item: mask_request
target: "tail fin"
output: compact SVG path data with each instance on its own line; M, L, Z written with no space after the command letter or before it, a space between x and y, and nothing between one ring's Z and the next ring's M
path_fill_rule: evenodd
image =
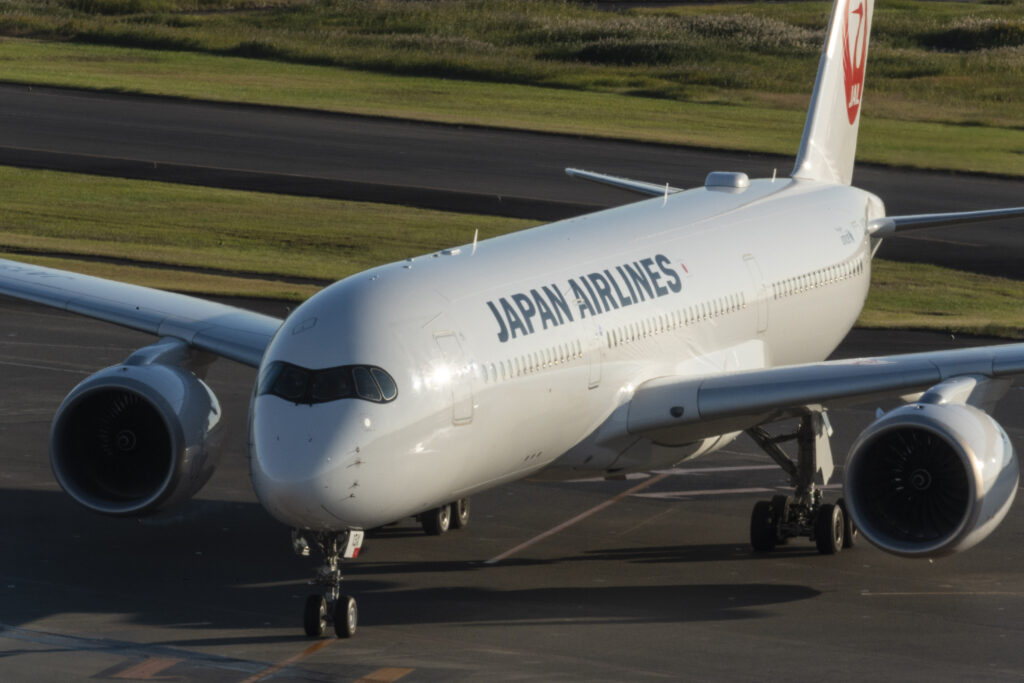
M792 176L796 178L834 182L849 185L852 178L866 65L867 53L874 0L835 0L832 14L800 147Z

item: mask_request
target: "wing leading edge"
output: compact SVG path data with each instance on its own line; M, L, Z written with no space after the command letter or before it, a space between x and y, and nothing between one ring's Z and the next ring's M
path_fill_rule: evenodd
M15 298L27 300L156 335L181 339L192 346L253 367L258 367L265 350L282 321L277 318L189 296L59 270L0 259L0 293Z
M807 406L824 405L833 407L922 392L950 378L967 376L997 379L1024 375L1024 343L997 346L825 362L738 372L701 378L665 377L652 380L638 387L629 405L628 432L668 443L707 435L741 430L801 413Z

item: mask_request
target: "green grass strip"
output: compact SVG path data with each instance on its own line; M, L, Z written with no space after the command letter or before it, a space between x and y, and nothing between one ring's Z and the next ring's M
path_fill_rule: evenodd
M5 188L0 206L0 253L9 258L160 288L199 294L303 300L319 289L319 283L303 281L308 278L329 282L380 264L471 242L475 229L483 239L532 226L531 221L450 213L367 203L338 201L5 167L0 166L0 187ZM958 272L943 268L875 260L872 291L858 325L879 328L912 328L1024 338L1024 282Z
M198 99L296 107L359 114L542 131L726 149L795 155L803 127L805 97L795 109L648 98L622 94L509 84L383 74L339 68L192 53L12 39L0 40L0 77L2 81L153 94ZM859 140L858 160L912 167L1024 175L1024 129L864 117Z
M918 329L1024 339L1024 282L954 270L931 265L902 263L876 259L873 264L872 285L865 308L857 324L861 327L888 329Z
M0 208L0 248L12 252L43 253L122 260L147 265L213 270L228 275L311 279L330 282L380 264L471 242L477 229L482 239L536 224L531 221L424 210L384 204L349 202L101 177L69 173L0 167L0 187L4 187Z

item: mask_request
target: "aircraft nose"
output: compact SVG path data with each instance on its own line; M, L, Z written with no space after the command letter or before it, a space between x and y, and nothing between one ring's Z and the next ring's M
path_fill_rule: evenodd
M336 529L362 526L345 503L346 499L354 496L354 488L359 485L355 472L360 450L346 425L352 419L336 407L327 405L290 405L274 396L259 396L254 403L250 428L250 467L254 490L261 502L276 519L296 528Z

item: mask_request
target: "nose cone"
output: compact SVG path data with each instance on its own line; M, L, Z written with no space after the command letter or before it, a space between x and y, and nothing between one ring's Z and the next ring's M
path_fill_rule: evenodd
M398 267L384 267L343 280L319 292L296 309L282 325L265 353L250 414L250 469L255 492L273 517L296 528L327 530L374 527L402 518L410 505L400 484L408 478L394 460L409 450L412 437L400 430L416 419L408 369L414 366L405 337L399 334L400 322L411 315L424 316L422 301L409 302L409 294L398 276L411 272ZM430 307L424 307L430 317L437 316Z
M250 467L254 489L261 502L275 518L293 527L329 530L363 526L364 521L352 501L358 500L355 491L358 486L360 447L350 435L359 433L358 425L352 424L359 419L345 402L317 405L294 405L275 396L264 395L255 398L250 425Z

